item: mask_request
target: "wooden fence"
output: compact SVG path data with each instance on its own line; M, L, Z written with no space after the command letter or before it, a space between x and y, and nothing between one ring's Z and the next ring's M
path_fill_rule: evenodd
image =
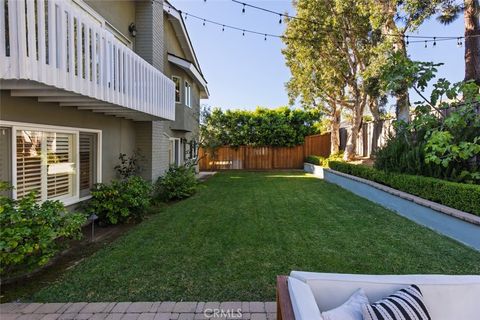
M199 153L199 167L201 171L218 170L258 170L281 169L299 169L303 168L303 163L306 156L314 154L328 157L330 150L330 134L310 136L306 137L303 145L292 147L263 147L241 146L235 148L227 146L218 148L214 152L200 148Z

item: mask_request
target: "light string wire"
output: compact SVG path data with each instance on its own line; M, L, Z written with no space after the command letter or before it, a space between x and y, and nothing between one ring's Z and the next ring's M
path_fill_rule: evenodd
M168 3L166 2L161 2L157 0L151 0L153 1L167 6L167 11L173 10L177 11L180 15L184 15L186 21L190 17L202 21L204 26L208 23L222 27L222 32L226 29L241 31L243 36L246 34L251 34L263 36L266 41L268 37L272 38L276 38L284 40L288 40L308 42L315 42L322 41L319 39L310 39L291 37L248 29L227 24L212 20L184 11L177 9ZM423 43L425 44L433 42L433 47L438 42L444 41L457 40L457 45L462 45L461 39L465 39L465 36L449 37L425 36L405 35L407 45L417 43ZM247 4L236 0L231 1L254 8L261 8L259 10L277 14L281 14L271 10ZM286 14L281 15L288 18L305 20L306 19L301 18L294 16L290 16ZM468 37L480 37L480 35L472 35ZM409 40L410 38L417 39L425 39L423 40ZM325 30L319 30L322 32L329 32ZM340 45L343 42L339 41ZM310 20L306 20L307 21L313 22Z

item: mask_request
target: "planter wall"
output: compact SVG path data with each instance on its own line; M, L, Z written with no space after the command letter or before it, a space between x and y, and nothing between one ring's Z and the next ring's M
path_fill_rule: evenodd
M480 251L480 226L478 217L464 212L443 206L434 203L400 191L376 184L370 181L311 164L304 164L304 170L328 182L336 184L353 193L369 200L395 212L404 217L444 235L456 240L468 246ZM451 215L448 214L445 208L450 209ZM377 188L371 184L378 185Z

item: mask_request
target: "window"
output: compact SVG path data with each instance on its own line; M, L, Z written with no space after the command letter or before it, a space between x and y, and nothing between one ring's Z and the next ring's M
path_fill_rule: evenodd
M81 132L79 139L79 153L80 188L80 197L89 196L90 190L97 181L96 173L97 171L97 159L96 155L97 145L97 135L93 133L85 133Z
M0 137L2 141L2 154L0 161L0 167L2 179L10 180L15 188L12 195L15 199L22 198L32 191L36 192L37 201L44 201L50 199L61 200L67 205L75 202L89 194L93 184L99 181L99 173L97 169L98 157L98 143L101 132L86 132L78 130L60 127L23 125L15 123L10 127L0 128Z
M175 101L176 103L180 103L181 101L181 94L180 89L181 79L179 77L175 76L173 76L172 79L175 85Z
M11 178L11 129L4 127L0 127L0 181L6 182L10 184L12 183ZM0 191L0 195L11 197L11 189L6 191Z
M172 166L172 164L179 166L181 164L180 153L181 143L179 138L170 138L169 145L169 162Z
M185 105L189 107L191 107L191 86L186 80L185 82Z

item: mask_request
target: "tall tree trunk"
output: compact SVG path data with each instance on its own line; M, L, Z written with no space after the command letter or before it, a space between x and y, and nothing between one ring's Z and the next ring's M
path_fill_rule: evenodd
M408 87L403 87L396 95L396 120L403 121L407 123L410 121L410 105ZM396 43L398 52L401 52L407 58L407 53L405 41L404 41L403 37L397 37L397 41Z
M480 9L478 0L465 0L465 10L464 14L465 30L465 81L474 80L480 86L480 21L478 12Z
M395 21L397 12L397 7L398 1L383 1L383 10L386 16L386 22L383 27L383 31L386 33L391 34L405 35L405 31L398 28ZM396 101L396 119L409 123L410 119L410 112L409 108L410 106L408 87L404 87L395 95ZM400 52L403 56L407 57L407 52L405 40L402 36L395 37L395 47L396 45L395 51Z
M363 102L357 101L353 114L352 125L348 137L344 155L343 159L346 161L354 160L356 154L356 150L358 137L363 121L363 115L365 103Z
M341 110L342 109L335 107L333 112L330 126L331 136L331 143L330 154L335 154L339 152L340 144L340 131Z
M372 114L373 118L373 131L371 145L371 153L372 153L376 152L378 148L378 139L379 139L382 127L382 123L380 119L380 117L379 104L377 99L372 99L369 103L369 108Z

